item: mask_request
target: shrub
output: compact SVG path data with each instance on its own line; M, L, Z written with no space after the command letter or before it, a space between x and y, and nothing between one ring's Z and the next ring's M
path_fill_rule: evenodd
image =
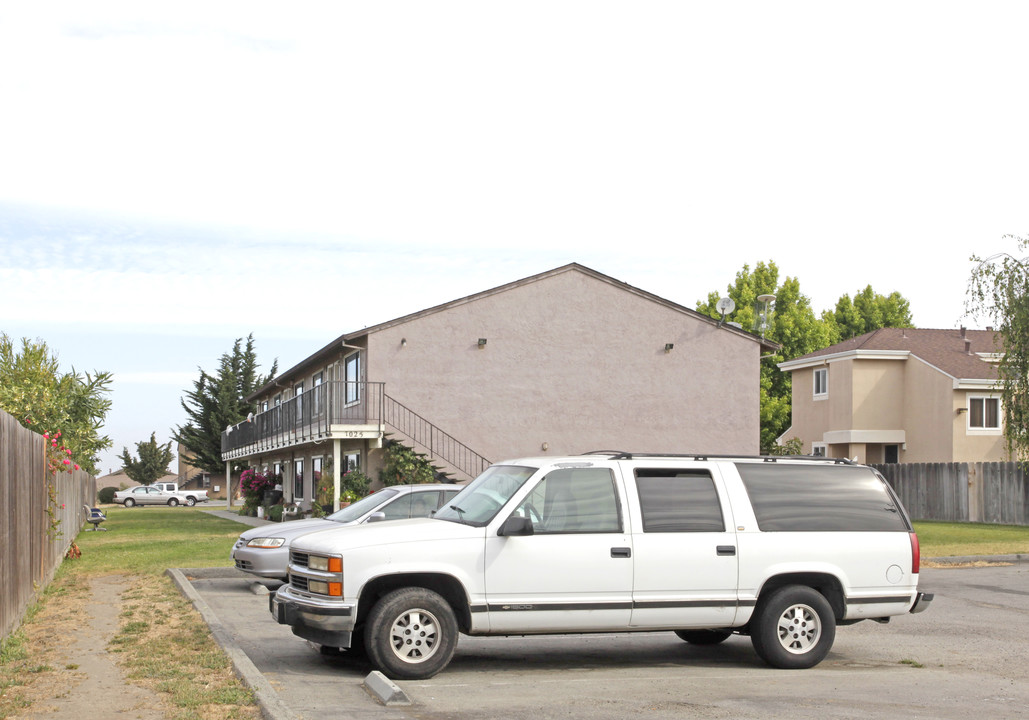
M98 503L103 504L110 504L114 503L114 496L116 491L114 487L104 487L98 493Z

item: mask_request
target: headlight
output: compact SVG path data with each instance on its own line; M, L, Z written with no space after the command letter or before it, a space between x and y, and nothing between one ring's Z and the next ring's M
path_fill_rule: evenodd
M247 543L247 547L265 548L269 549L281 547L285 542L285 538L259 537L251 539Z
M342 559L338 557L323 557L311 555L308 560L308 568L312 570L326 572L332 572L337 573L342 572Z

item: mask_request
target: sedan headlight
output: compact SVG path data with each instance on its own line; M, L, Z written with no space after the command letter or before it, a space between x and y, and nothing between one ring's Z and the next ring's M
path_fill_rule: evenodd
M285 538L261 537L251 539L247 543L247 547L263 548L268 549L280 548L285 542Z

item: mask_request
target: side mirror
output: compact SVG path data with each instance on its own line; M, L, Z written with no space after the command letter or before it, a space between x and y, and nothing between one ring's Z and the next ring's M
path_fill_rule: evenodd
M526 536L535 534L531 519L524 517L512 516L505 521L498 532L498 536Z
M380 511L372 513L365 521L367 523L377 522L386 520L386 516L384 512Z

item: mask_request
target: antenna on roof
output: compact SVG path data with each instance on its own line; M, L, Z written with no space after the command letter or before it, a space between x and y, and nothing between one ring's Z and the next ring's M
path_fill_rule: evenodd
M775 294L761 294L756 299L759 304L755 318L755 333L759 333L763 339L769 327L770 305L775 302L776 298Z

